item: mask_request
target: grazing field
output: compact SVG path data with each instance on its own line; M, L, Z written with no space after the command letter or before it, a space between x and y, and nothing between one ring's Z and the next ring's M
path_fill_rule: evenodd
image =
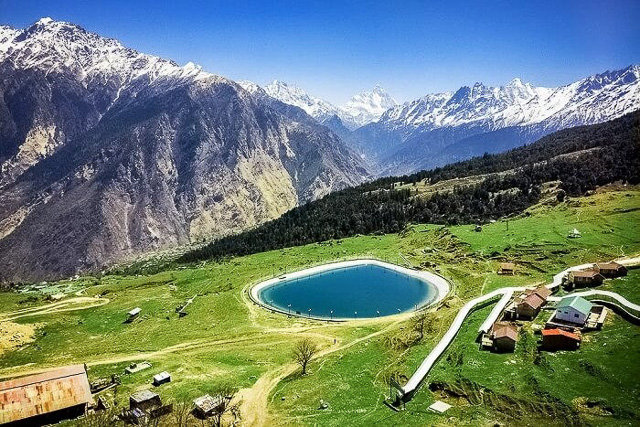
M579 351L551 353L537 351L537 336L525 325L514 354L481 353L474 341L477 329L492 307L475 311L405 411L393 412L383 404L389 377L407 378L441 337L463 302L499 287L542 283L567 266L640 254L640 188L611 187L582 198L537 205L518 217L487 224L478 232L473 225L447 227L421 224L408 227L398 234L356 237L225 260L181 266L154 274L89 276L31 288L26 292L4 291L0 295L0 377L4 378L72 363L88 363L90 380L121 374L121 385L102 394L118 406L126 406L130 392L151 387L151 376L165 370L172 374L172 382L156 389L165 401L185 401L229 387L236 389L244 423L355 425L523 423L620 425L640 423L640 364L640 329L612 313L602 331L588 333ZM366 257L437 271L452 282L453 292L438 309L429 313L420 329L413 313L377 319L330 323L280 315L254 305L245 294L249 286L264 279L325 262ZM640 273L633 269L627 278L608 281L601 288L613 290L635 302L640 302ZM302 377L291 352L301 338L311 338L320 349L310 364L308 374ZM501 261L514 261L518 267L515 276L500 276L495 273ZM442 416L428 411L427 407L439 398L454 406ZM122 375L129 363L151 361L152 368L130 375ZM126 324L126 313L137 306L143 309L139 318ZM195 296L180 319L175 309ZM575 227L584 237L572 240L566 236ZM16 346L10 331L24 335ZM62 293L67 296L51 302L51 295ZM329 406L320 410L321 401Z

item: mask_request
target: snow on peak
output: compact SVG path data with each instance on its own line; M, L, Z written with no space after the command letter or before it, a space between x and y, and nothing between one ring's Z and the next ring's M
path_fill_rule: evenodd
M339 115L339 109L327 101L321 99L309 94L295 84L290 84L276 80L263 88L268 95L283 102L300 108L316 119L322 121L334 115Z
M116 79L122 86L144 75L152 81L161 77L198 78L210 75L194 64L189 63L183 67L178 66L175 62L150 55L147 55L125 47L119 41L90 32L77 25L45 17L26 29L18 30L7 27L0 28L0 61L10 59L16 66L27 69L40 69L46 72L69 72L85 84L95 79L102 81L106 79Z
M362 126L369 123L376 122L388 110L398 105L396 101L379 85L376 85L372 91L366 91L352 97L342 108L343 112L350 117L350 121L354 123L358 126Z

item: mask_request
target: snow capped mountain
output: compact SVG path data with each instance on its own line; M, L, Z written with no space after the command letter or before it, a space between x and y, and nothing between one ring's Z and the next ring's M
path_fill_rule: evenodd
M389 109L396 106L397 102L381 87L376 85L372 91L366 91L354 96L342 109L344 115L349 116L352 122L360 126L376 121Z
M340 110L328 102L307 93L296 85L275 80L271 83L263 88L268 95L285 103L296 106L303 109L307 113L321 122L335 115L340 116Z
M589 77L568 85L556 88L535 87L518 79L513 80L505 86L497 87L488 87L478 82L471 87L463 86L454 93L445 93L430 95L398 106L387 111L379 121L389 128L418 128L423 131L444 127L452 127L466 125L486 126L493 130L511 126L525 126L555 120L564 127L598 122L615 118L640 107L640 66L636 65L622 70L608 72Z
M172 61L141 53L125 47L117 40L100 36L72 23L57 21L47 17L41 19L26 29L14 29L10 27L0 27L0 61L10 60L16 67L26 69L34 68L47 70L51 72L72 72L76 78L88 84L118 77L120 86L143 76L151 82L162 77L183 78L205 78L213 75L204 71L198 66L190 62L182 67Z
M366 91L354 96L343 107L335 106L329 102L309 94L296 85L276 80L263 88L268 95L285 103L299 107L317 120L322 123L336 116L341 120L343 124L352 130L369 123L377 121L386 110L397 105L396 101L381 87L377 86L371 91ZM255 84L250 82L243 83L254 90Z
M477 82L472 86L464 86L454 92L431 94L389 109L378 121L358 130L361 149L378 159L386 168L385 174L398 174L435 166L488 152L494 152L511 148L529 142L554 131L570 127L598 123L614 119L640 108L640 65L633 65L621 70L609 71L582 79L576 82L556 88L535 87L516 78L505 86L489 87Z

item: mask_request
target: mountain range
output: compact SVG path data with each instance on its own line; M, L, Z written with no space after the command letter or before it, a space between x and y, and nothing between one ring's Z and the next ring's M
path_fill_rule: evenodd
M336 135L299 109L272 99L255 96L231 80L206 72L193 64L180 67L176 63L129 49L117 41L87 31L76 25L44 18L24 30L0 26L0 276L5 280L35 280L45 277L59 277L95 269L147 251L193 242L242 230L274 218L297 205L362 181L370 176L362 162Z
M558 88L537 87L516 79L502 87L489 87L479 83L450 92L431 94L400 105L379 86L357 95L343 106L335 106L291 84L276 81L263 87L248 81L237 82L205 71L193 63L183 65L125 47L119 41L92 33L74 24L44 18L23 30L0 25L0 281L36 280L68 276L85 270L97 270L146 252L220 237L259 226L302 204L380 176L403 174L526 144L559 129L608 121L640 108L640 66L598 74Z
M307 95L302 89L279 82L268 86L270 95L286 103L303 107L306 99L312 99L316 109L310 108L307 112L332 129L373 164L378 175L400 175L434 167L488 153L496 153L535 141L545 135L561 129L611 120L640 108L640 65L633 65L624 69L604 72L557 88L536 87L517 78L504 86L490 87L480 83L462 87L455 91L432 94L398 105L382 102L378 106L391 105L385 112L372 115L357 123L344 114L344 110L318 108L332 105L327 102ZM367 93L362 98L371 99ZM354 124L361 125L354 130Z

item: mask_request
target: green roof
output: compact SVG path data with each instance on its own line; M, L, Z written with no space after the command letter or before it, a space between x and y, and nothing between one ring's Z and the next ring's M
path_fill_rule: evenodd
M592 310L593 304L585 299L579 296L566 296L557 304L557 308L571 307L580 312L586 315Z

